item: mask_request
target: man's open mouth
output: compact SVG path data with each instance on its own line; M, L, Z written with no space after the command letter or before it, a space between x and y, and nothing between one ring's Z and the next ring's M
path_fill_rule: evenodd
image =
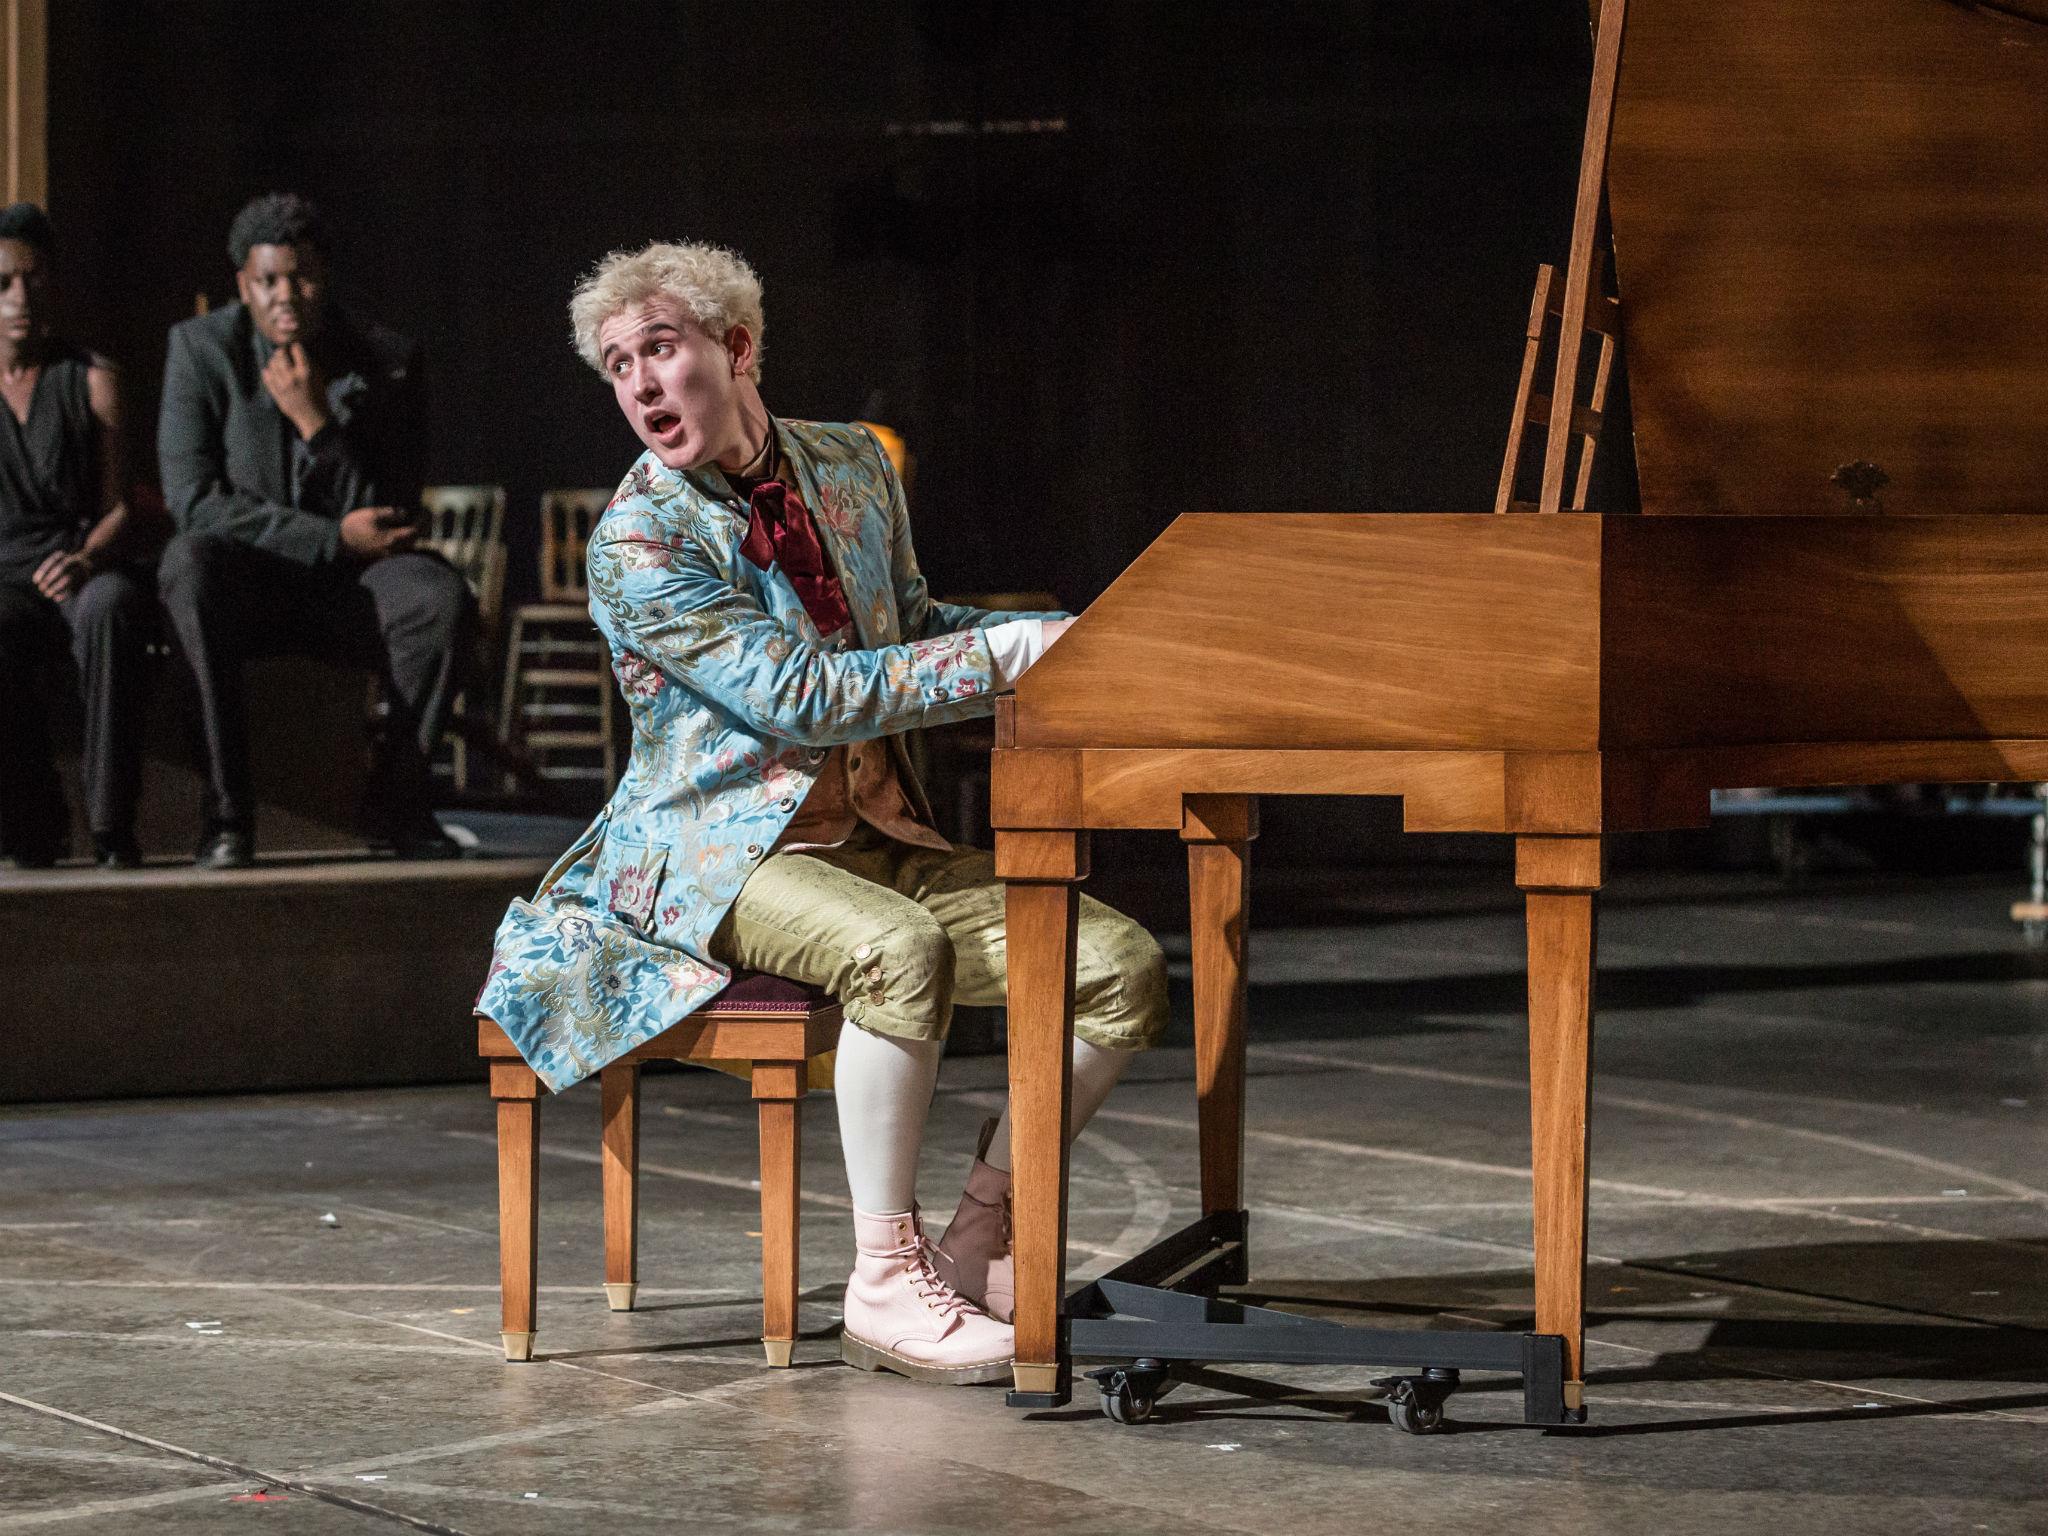
M648 432L654 437L665 438L679 425L680 419L676 414L662 411L657 411L647 415L644 419Z

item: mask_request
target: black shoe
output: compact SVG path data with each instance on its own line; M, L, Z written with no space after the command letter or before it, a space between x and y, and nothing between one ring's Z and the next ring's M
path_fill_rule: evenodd
M143 860L134 836L127 834L95 834L92 838L95 864L99 869L113 871L141 868Z
M460 858L464 853L463 847L447 834L428 809L397 810L373 806L366 809L359 822L365 841L373 852L389 851L401 860L439 861Z
M223 829L211 833L203 840L195 856L195 864L202 869L221 870L250 867L254 863L253 838L249 832L233 829Z
M429 816L423 825L412 827L392 837L392 848L396 857L403 860L437 861L462 858L464 849Z

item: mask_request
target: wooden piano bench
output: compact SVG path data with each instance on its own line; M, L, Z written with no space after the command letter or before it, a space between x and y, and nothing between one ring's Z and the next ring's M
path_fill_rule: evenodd
M765 973L736 972L729 986L701 1010L601 1071L602 1175L606 1292L612 1311L632 1311L637 1287L637 1232L641 1062L662 1060L717 1064L749 1073L759 1115L764 1347L771 1366L789 1366L796 1333L799 1241L798 1189L800 1149L797 1102L807 1090L808 1061L834 1047L842 1016L836 997ZM507 1361L531 1360L536 1329L537 1282L539 1106L543 1085L496 1022L478 1015L479 1054L486 1059L497 1116L502 1336Z

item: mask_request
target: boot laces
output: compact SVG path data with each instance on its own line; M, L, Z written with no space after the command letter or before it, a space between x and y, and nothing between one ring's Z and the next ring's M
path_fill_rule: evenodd
M910 1262L909 1279L914 1292L934 1311L943 1316L950 1316L976 1313L980 1310L945 1282L936 1269L932 1259L933 1245L919 1231L915 1256Z

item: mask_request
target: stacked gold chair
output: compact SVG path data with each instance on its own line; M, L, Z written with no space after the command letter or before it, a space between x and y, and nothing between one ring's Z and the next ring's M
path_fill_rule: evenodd
M507 561L503 532L506 492L501 485L447 485L426 487L420 495L427 525L420 546L438 552L465 577L478 606L480 658L492 655L501 622ZM448 732L449 770L458 794L469 789L469 750L460 728ZM464 719L471 713L467 690L456 698L453 714ZM490 680L481 666L474 673L477 690L489 697Z
M606 793L619 775L615 727L615 688L610 674L606 647L589 614L585 557L589 539L612 494L608 488L551 490L543 493L540 506L539 601L518 605L510 616L499 730L500 740L523 747L545 779L593 782Z

